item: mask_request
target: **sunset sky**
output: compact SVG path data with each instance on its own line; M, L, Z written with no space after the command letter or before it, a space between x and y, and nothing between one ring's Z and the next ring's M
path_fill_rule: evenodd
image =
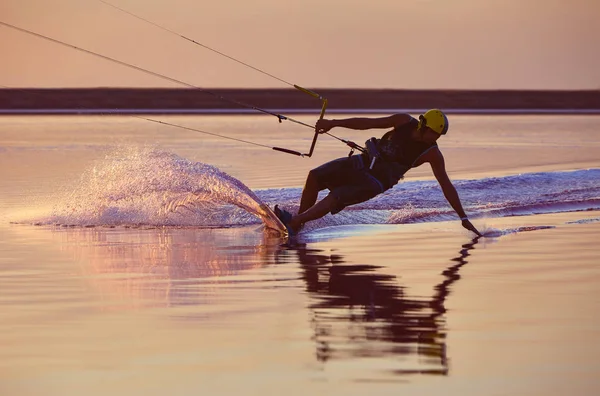
M113 4L293 83L309 87L327 87L499 89L600 89L600 0L590 0L237 0L110 0ZM282 87L286 85L134 18L97 0L1 0L0 21L14 25L202 87ZM173 83L0 26L0 87L73 87L132 86L179 87Z

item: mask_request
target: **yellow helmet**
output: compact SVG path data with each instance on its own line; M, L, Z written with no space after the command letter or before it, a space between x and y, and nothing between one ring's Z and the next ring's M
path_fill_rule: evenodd
M441 110L437 109L432 109L419 116L419 123L418 128L419 130L424 127L428 127L435 132L441 135L445 135L447 132L449 127L449 123L447 117Z

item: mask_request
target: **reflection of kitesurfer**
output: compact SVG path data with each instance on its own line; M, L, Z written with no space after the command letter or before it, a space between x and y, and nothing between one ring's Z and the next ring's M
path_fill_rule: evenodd
M306 283L306 290L311 298L310 309L312 313L315 334L313 338L317 344L316 356L319 361L326 362L332 359L372 356L407 355L414 354L427 358L428 367L406 368L393 371L399 374L416 374L447 375L449 370L446 348L446 330L445 325L446 301L460 277L459 271L466 263L481 237L476 237L467 243L463 244L456 257L451 258L452 264L442 272L442 279L434 288L434 293L430 299L409 296L395 276L386 274L374 265L359 265L346 263L343 256L338 254L330 255L317 250L307 249L305 245L298 245L293 249L302 265L302 277Z
M434 175L439 183L445 197L461 219L463 227L477 234L481 235L469 220L463 208L457 192L446 172L444 158L437 144L437 139L448 132L448 119L442 111L433 108L416 119L407 114L397 114L380 118L354 118L334 120L321 119L316 124L316 131L323 134L335 127L340 127L358 130L381 128L393 128L379 139L373 138L367 141L365 152L334 160L317 167L309 172L302 195L298 214L294 216L286 211L276 207L275 211L291 233L297 232L302 224L322 217L329 213L335 214L347 206L366 201L391 188L401 179L408 170L426 163L430 164ZM318 192L326 188L331 192L321 201L317 202Z

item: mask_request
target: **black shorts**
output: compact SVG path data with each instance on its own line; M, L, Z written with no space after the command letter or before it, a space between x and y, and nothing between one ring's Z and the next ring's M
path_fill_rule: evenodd
M332 214L337 213L347 206L366 201L385 191L384 185L369 172L362 155L352 155L354 156L341 158L326 163L312 170L311 174L316 177L319 184L319 190L329 189L331 193L337 200L337 204L331 211Z

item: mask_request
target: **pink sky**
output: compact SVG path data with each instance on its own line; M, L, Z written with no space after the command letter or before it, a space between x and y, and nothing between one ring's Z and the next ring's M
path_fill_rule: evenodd
M600 89L600 1L594 0L310 0L297 1L276 0L110 0L114 4L271 73L287 81L309 87L436 88L479 89ZM287 87L285 85L133 18L96 0L1 0L0 20L33 31L202 87ZM14 87L178 86L166 81L0 26L0 85Z

